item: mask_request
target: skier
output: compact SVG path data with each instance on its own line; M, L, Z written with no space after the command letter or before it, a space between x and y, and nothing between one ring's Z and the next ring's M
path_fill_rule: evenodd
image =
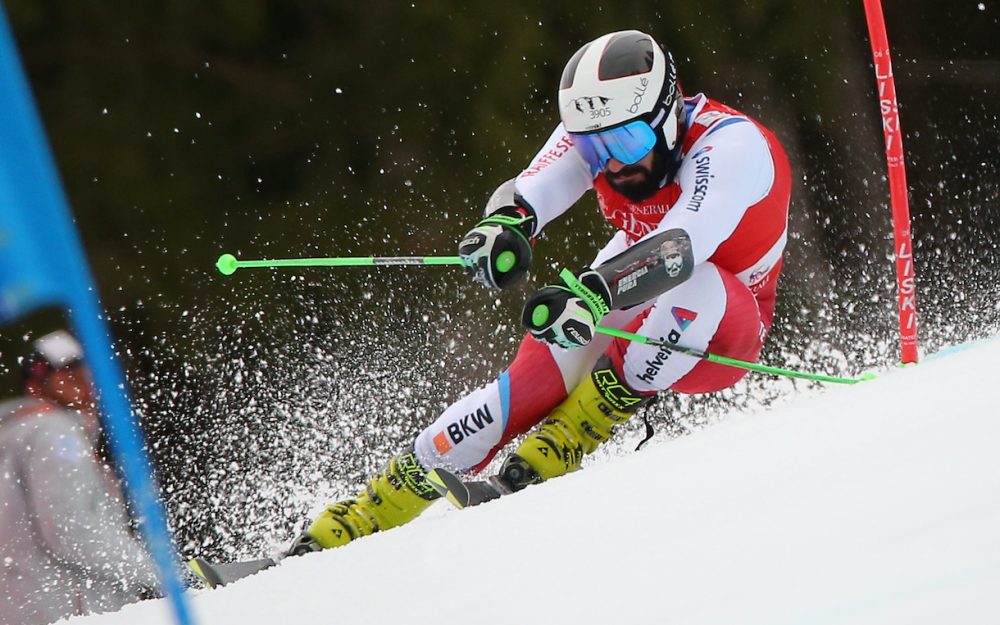
M74 615L112 611L148 595L157 585L156 570L144 547L130 534L128 519L120 491L108 469L94 456L100 430L90 379L80 344L66 331L56 331L34 341L32 353L21 361L23 396L0 403L0 472L5 476L0 485L0 550L4 554L0 569L0 625L41 625Z
M424 472L439 467L466 474L481 471L508 442L542 422L506 460L493 482L509 493L577 469L583 459L659 392L710 393L732 387L746 372L656 347L594 333L597 326L620 329L742 360L756 361L771 325L786 233L791 180L787 158L775 135L750 117L701 94L686 98L682 95L673 58L650 35L633 30L609 33L581 47L563 70L558 99L561 121L534 159L517 177L502 184L488 202L485 217L459 242L459 253L473 279L491 288L505 289L523 277L530 266L533 237L593 189L601 212L618 230L587 267L576 273L565 272L527 299L521 320L529 331L509 368L492 382L452 404L354 498L331 504L290 547L289 555L340 546L356 538L411 521L437 497Z

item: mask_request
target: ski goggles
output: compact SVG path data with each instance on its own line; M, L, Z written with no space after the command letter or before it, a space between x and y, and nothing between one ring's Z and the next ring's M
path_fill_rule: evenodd
M633 165L647 155L656 144L657 138L654 129L645 121L637 120L609 130L587 134L570 133L571 138L581 154L595 172L604 170L609 159L613 158L626 165Z

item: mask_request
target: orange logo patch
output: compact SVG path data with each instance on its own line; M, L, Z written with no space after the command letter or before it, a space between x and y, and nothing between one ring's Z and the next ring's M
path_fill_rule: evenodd
M435 446L439 453L444 454L448 453L452 449L452 445L448 439L444 431L437 434L433 439Z

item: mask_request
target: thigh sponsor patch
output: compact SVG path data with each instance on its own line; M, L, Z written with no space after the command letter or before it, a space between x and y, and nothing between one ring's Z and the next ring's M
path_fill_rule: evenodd
M651 384L654 384L654 379L661 369L667 362L674 352L666 345L662 345L653 357L645 361L646 368L637 378ZM672 330L665 339L667 343L677 345L681 337L680 331Z
M671 310L672 315L680 330L682 332L696 319L698 315L696 312L680 307L675 306Z

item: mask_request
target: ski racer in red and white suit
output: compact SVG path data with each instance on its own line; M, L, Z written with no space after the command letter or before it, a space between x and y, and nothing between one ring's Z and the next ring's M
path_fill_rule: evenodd
M700 94L684 100L688 125L683 135L680 165L674 180L643 201L634 203L610 187L603 172L594 177L561 123L528 167L515 179L516 191L533 209L538 222L535 233L565 212L591 188L595 191L601 212L619 230L590 263L593 268L641 241L673 229L683 229L690 237L694 271L685 282L645 303L625 310L612 310L600 324L742 360L756 361L773 319L777 283L787 236L787 218L791 183L788 159L774 134L744 114ZM463 471L476 470L488 463L500 448L544 419L591 370L601 355L606 354L618 373L636 392L651 393L667 390L690 394L720 391L734 385L746 372L649 345L598 335L585 348L569 349L525 338L511 366L493 382L454 403L415 440L416 456L424 467L444 466Z
M660 344L682 346L742 360L756 361L774 316L776 288L785 244L790 190L790 166L776 137L756 121L703 95L683 98L672 56L648 34L631 30L609 33L582 46L567 62L559 85L559 125L527 168L493 192L484 218L459 241L458 251L467 274L489 288L505 289L526 275L531 262L531 239L593 188L602 213L618 230L585 270L559 273L559 280L536 291L526 301L521 322L529 330L512 363L497 379L459 399L365 485L356 497L329 505L289 549L291 554L341 546L357 538L409 522L448 488L440 468L464 473L480 471L513 437L530 432L495 474L476 484L481 493L506 494L578 469L585 454L591 453L657 392L704 393L730 388L745 373L669 349L607 336L598 329L616 329L657 339Z

